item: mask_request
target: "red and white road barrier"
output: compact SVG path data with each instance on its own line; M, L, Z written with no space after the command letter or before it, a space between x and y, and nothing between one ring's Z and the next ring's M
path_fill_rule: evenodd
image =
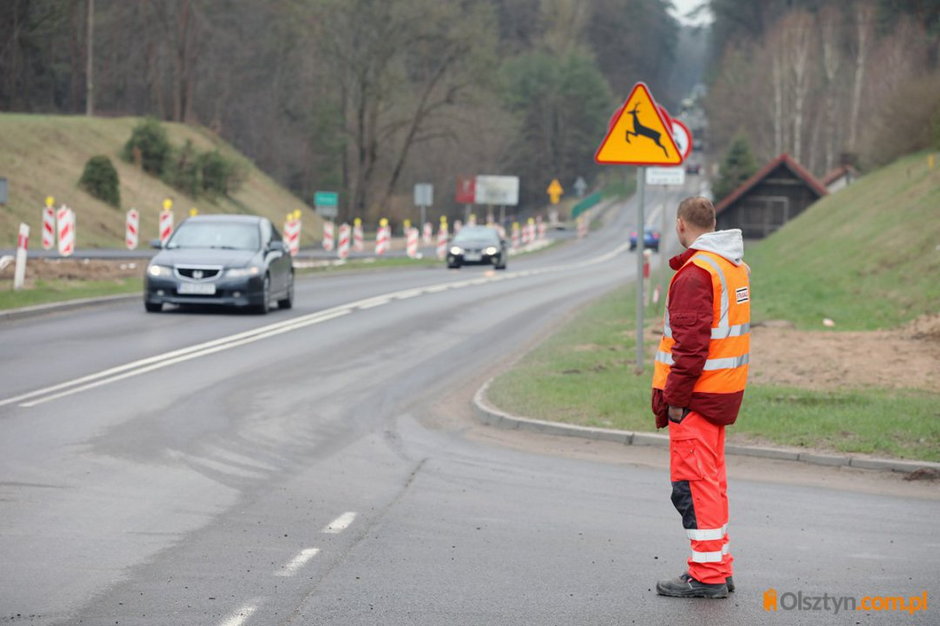
M339 241L337 254L339 258L345 260L349 256L351 240L350 242L351 229L348 223L342 223L339 228Z
M159 220L159 238L162 245L165 245L173 232L174 222L174 215L172 210L165 209L160 213Z
M59 254L63 256L69 256L73 254L75 247L75 216L73 211L64 204L57 211L57 228L58 250Z
M468 217L467 225L470 226L475 226L477 223L477 219L476 215L471 213ZM457 232L456 227L457 222L455 222L455 233Z
M132 250L136 249L139 243L139 212L135 209L132 208L127 211L125 225L125 242L127 249Z
M448 238L448 227L446 218L442 217L438 233L436 252L438 259L442 260L446 257Z
M410 228L407 233L406 246L406 252L408 257L414 259L418 257L419 232L417 228Z
M44 207L42 211L42 248L45 250L50 250L55 247L56 237L56 210L51 204Z
M520 235L521 237L520 229L520 225L517 221L512 224L512 230L511 241L512 249L518 249L520 245Z
M390 228L388 225L388 219L383 218L377 231L375 250L375 255L380 256L385 254L389 251L390 245Z
M29 232L29 226L22 222L19 227L15 259L14 276L14 282L13 286L14 290L19 290L24 286L26 266Z
M323 227L323 236L322 245L324 250L329 251L333 251L335 244L335 224L331 221L325 221Z
M455 235L458 234L463 227L463 223L460 219L454 221L453 227L453 231ZM472 224L468 222L468 225L472 225Z
M284 223L284 238L291 256L296 256L299 252L302 223L295 213L290 213Z
M433 243L433 227L431 222L425 222L423 226L423 230L422 239L423 245L428 246Z
M585 237L588 233L588 223L585 217L582 215L577 218L577 226L578 238L581 239Z
M361 253L364 249L364 237L362 224L362 220L359 218L355 218L352 231L352 236L353 250Z
M538 240L542 240L546 238L546 232L547 228L541 216L537 216L536 220L537 236Z

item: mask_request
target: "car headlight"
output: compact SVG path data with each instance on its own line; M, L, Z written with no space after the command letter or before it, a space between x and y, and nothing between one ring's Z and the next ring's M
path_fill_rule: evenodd
M497 254L498 250L496 247L492 246L485 248L484 252L486 255L491 256Z
M450 253L453 255L462 255L463 253L463 249L458 246L454 246L450 249Z
M227 270L226 275L229 278L241 278L255 276L259 275L261 271L259 267L255 266L249 266L242 268L232 268Z
M153 264L148 266L148 274L152 277L166 277L171 276L172 272L172 268L165 266Z

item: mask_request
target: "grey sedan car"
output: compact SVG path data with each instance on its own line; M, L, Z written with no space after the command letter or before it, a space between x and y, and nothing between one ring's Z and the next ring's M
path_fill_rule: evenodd
M149 264L146 272L144 295L145 307L148 312L159 312L165 304L220 305L249 308L259 313L267 313L275 300L281 309L291 308L294 296L294 272L289 251L277 230L267 218L241 215L206 215L191 217L182 222Z
M450 244L446 258L447 266L451 268L458 268L462 265L469 264L476 264L493 265L495 269L502 270L507 268L508 254L506 242L494 228L483 226L465 226L454 237Z

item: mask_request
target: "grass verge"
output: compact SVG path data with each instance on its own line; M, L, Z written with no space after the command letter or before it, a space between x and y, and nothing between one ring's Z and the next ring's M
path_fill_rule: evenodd
M10 288L0 291L0 310L6 310L72 300L135 293L142 293L142 278L127 278L126 279L95 281L56 280L52 281L39 280L34 287L15 291Z
M491 384L488 398L493 404L511 413L533 418L582 425L637 431L653 431L655 427L650 407L651 364L640 377L634 374L636 344L633 318L635 292L632 288L620 288L582 310L572 321ZM940 394L914 390L856 389L822 392L778 386L751 384L748 388L741 414L729 433L730 442L772 444L940 462ZM644 342L648 365L659 339L649 332Z

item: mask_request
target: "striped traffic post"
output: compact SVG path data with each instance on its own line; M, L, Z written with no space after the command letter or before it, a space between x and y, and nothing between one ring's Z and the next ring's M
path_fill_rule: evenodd
M14 281L13 286L14 290L19 290L24 286L26 266L29 232L29 226L22 222L19 227L15 259L14 276Z
M161 245L165 245L173 231L174 221L174 217L172 209L173 202L170 198L166 198L163 202L163 209L160 214L159 221L159 238Z
M43 250L50 250L55 247L56 237L56 211L54 207L54 197L48 196L45 201L46 205L42 211L42 236L41 241Z
M423 226L423 230L422 237L423 245L428 246L433 243L433 225L429 222L425 222Z
M331 221L325 221L323 227L323 239L322 243L323 249L329 252L333 250L335 245L335 224Z
M519 248L520 244L520 224L517 222L513 222L512 227L512 233L511 237L512 245L512 249L515 250Z
M448 225L446 216L441 216L436 251L438 259L442 260L446 257L448 238Z
M58 251L61 256L70 256L74 253L75 239L75 218L74 213L70 208L65 205L61 205L57 212L56 218L57 226Z
M406 251L409 258L415 259L419 257L418 251L419 237L419 232L417 228L409 228L407 232Z
M125 242L127 249L132 250L136 249L139 243L139 214L137 210L133 208L128 210L126 215Z
M387 218L381 218L376 238L375 255L378 256L384 255L388 251L390 243L390 231Z
M339 236L338 255L339 259L344 260L349 257L350 247L350 232L351 230L349 224L344 223L339 226Z
M353 225L353 233L352 237L353 241L353 250L360 252L364 251L364 236L361 218L355 218Z

